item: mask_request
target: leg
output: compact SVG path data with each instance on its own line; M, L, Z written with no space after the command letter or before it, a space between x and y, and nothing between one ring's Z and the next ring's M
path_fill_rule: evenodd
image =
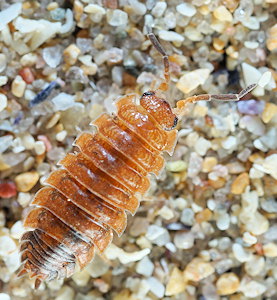
M148 28L148 37L151 42L158 52L163 56L164 68L164 77L165 81L162 83L160 85L158 89L164 91L165 91L168 89L168 85L170 80L169 65L169 61L168 56L164 49L154 34L154 33L151 32L151 28Z
M238 101L240 100L246 95L257 87L257 84L253 84L251 85L250 85L244 89L238 94L217 94L219 95L204 94L196 96L192 96L185 99L177 102L177 107L173 110L175 110L175 114L179 117L183 116L185 112L185 108L188 103L193 103L199 101Z

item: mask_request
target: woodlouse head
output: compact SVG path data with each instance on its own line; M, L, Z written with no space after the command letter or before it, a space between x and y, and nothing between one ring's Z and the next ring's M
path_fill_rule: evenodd
M170 105L167 101L162 98L158 97L154 91L148 91L144 93L143 94L140 100L140 105L150 114L154 117L157 122L163 129L167 130L171 130L175 128L177 124L178 120L177 116L174 114L172 109Z

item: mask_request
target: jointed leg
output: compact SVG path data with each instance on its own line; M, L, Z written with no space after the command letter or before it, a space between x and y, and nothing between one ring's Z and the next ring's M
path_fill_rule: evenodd
M175 114L179 117L183 116L185 113L185 108L188 103L193 103L199 101L237 101L241 100L244 96L253 90L257 87L257 84L253 84L251 85L250 85L244 89L238 94L221 94L215 95L209 94L205 94L194 96L189 97L183 100L178 101L175 110Z
M168 56L164 49L154 34L154 33L151 32L151 28L148 28L148 37L151 42L158 52L163 56L164 68L164 74L165 82L161 83L158 89L164 91L165 91L168 89L168 85L170 80L169 65L169 61Z

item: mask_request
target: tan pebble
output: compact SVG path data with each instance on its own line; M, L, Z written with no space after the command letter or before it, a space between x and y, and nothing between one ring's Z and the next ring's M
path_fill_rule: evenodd
M23 67L27 66L29 67L35 65L37 61L38 57L36 54L32 53L28 53L28 54L23 55L20 60L20 62Z
M27 192L29 191L35 186L39 179L39 175L37 172L33 171L34 172L26 172L16 176L15 178L15 182L17 186L18 191L23 192Z
M184 271L184 274L185 280L189 280L197 282L207 277L215 272L215 270L211 263L205 261L199 258L194 258L186 267Z
M50 119L46 125L46 129L49 129L56 125L56 124L59 120L61 116L61 113L60 112L56 112Z
M116 295L112 300L137 300L137 298L133 297L130 291L126 289L124 290L123 290Z
M24 94L26 86L26 82L22 79L22 77L18 75L19 76L16 76L12 83L11 87L11 91L13 95L19 98L21 98Z
M183 276L183 272L176 267L175 266L171 274L168 282L166 286L165 296L171 296L176 295L184 291L186 287L186 281L185 281Z
M269 243L265 245L264 244L263 249L264 255L267 257L277 257L277 244L273 243Z
M269 123L272 118L276 115L277 115L277 105L273 103L266 103L264 110L262 114L262 121L265 123Z
M158 215L160 215L163 219L168 220L172 219L174 217L174 213L169 207L165 206L164 206L158 211Z
M81 17L83 13L84 8L82 3L80 1L76 0L74 2L73 11L74 9L74 19L75 17L76 21L80 21Z
M103 113L103 106L99 104L96 103L92 105L90 110L89 111L89 117L93 120L99 116L99 115Z
M218 189L223 187L225 185L226 181L224 178L221 177L216 180L210 180L208 181L210 186L214 188L214 189Z
M5 163L3 158L2 157L0 153L0 171L3 171L9 169L11 166Z
M226 0L222 1L223 5L231 12L233 13L238 6L239 4L239 0Z
M223 50L225 46L225 42L222 40L218 38L214 38L213 41L213 47L218 51L219 51Z
M262 163L264 161L264 157L259 153L257 152L252 154L251 154L248 159L250 162L255 163Z
M243 237L243 241L248 244L251 245L255 244L256 242L257 244L257 238L253 235L252 235L248 232L244 232Z
M224 21L231 22L232 22L233 18L232 14L231 14L225 6L222 5L218 7L214 10L213 14L215 18L221 21L226 22Z
M272 27L271 27L268 33L268 38L266 42L267 48L271 51L275 50L277 47L277 24L276 24Z
M208 173L208 172L212 171L212 168L213 170L214 166L216 166L218 162L216 158L214 157L205 157L202 165L202 172Z
M197 223L200 223L205 222L210 220L212 216L212 212L207 208L202 211L196 214L195 219Z
M74 65L76 62L78 57L81 52L81 51L75 44L71 44L65 49L63 53L64 55L64 61L69 65Z
M189 72L183 75L179 80L176 85L178 89L182 91L184 94L188 93L196 88L200 85L205 83L208 78L211 71L212 70L206 69L198 69L191 72Z
M208 5L205 5L201 6L198 10L203 16L204 14L204 16L209 14L210 13L210 9Z
M187 169L187 164L186 162L181 160L177 160L177 161L168 162L166 165L166 169L170 172L176 172L176 173L184 171Z
M226 28L228 23L224 22L219 20L214 17L211 22L210 27L215 31L219 33L220 33L224 34L222 33L226 32Z
M208 108L205 106L199 105L195 105L193 112L193 115L197 117L202 117L206 116L207 112L208 112Z
M231 193L237 195L239 195L243 193L245 189L249 184L250 183L249 178L249 177L248 173L244 172L245 173L240 174L233 182L231 186Z
M94 75L97 73L98 68L96 64L94 64L90 66L82 65L81 68L83 71L85 75L93 76Z
M226 273L222 275L221 275L217 281L216 283L217 293L220 295L229 295L234 293L238 290L240 283L239 279L237 275L233 273Z
M235 47L233 46L229 46L226 50L226 54L230 56L230 57L234 59L238 59L239 53Z
M57 2L50 2L52 3L48 4L47 9L49 11L53 10L59 7L59 6Z

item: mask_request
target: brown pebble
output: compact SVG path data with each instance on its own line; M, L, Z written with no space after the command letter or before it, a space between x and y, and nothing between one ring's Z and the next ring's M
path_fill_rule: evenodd
M244 172L237 177L236 178L233 182L231 186L231 192L232 194L239 195L243 193L245 189L249 184L250 182L248 173Z
M212 216L212 212L207 208L202 211L196 214L195 218L197 223L200 223L205 222L210 220Z
M27 84L31 84L35 79L34 75L33 74L33 73L29 67L26 67L22 69L19 72L19 74L22 78Z
M27 192L29 191L35 186L39 179L39 175L38 172L32 171L34 172L26 172L19 175L15 177L15 181L18 191L23 192Z

